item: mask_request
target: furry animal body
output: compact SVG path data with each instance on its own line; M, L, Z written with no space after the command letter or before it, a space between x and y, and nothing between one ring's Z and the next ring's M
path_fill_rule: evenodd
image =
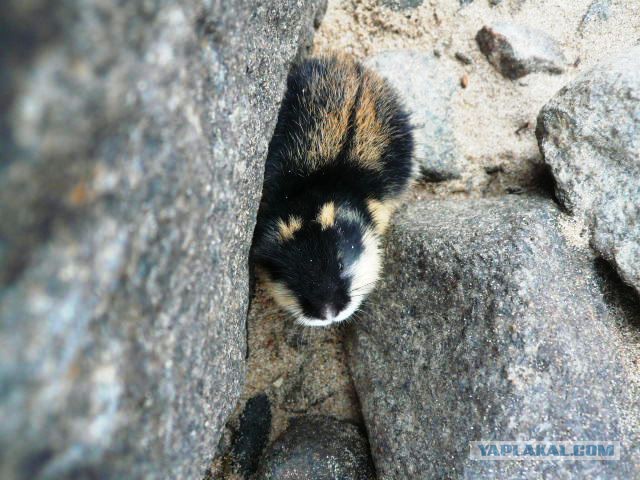
M350 318L374 287L381 268L381 240L394 210L414 177L413 140L409 119L391 86L379 76L348 57L332 56L307 60L293 67L290 73L275 132L268 151L263 192L254 239L253 256L257 271L278 304L296 317L299 323L310 326L324 326Z

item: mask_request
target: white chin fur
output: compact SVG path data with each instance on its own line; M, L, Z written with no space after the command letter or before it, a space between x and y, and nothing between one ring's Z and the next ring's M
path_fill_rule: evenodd
M296 321L300 325L312 327L322 327L327 326L333 323L333 320L323 320L304 317L299 316Z
M296 321L299 324L304 326L319 327L327 326L332 324L341 322L347 319L357 310L361 303L363 297L357 297L350 302L345 309L340 312L337 316L329 319L319 319L307 317L299 314Z

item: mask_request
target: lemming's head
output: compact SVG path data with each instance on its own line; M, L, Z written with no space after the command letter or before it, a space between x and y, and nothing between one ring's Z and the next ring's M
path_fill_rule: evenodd
M269 291L279 305L296 317L298 323L309 326L326 326L346 319L356 312L367 294L373 289L380 270L379 239L359 213L348 204L339 204L335 202L326 202L318 206L312 217L292 214L285 218L275 217L266 219L254 247L254 261Z

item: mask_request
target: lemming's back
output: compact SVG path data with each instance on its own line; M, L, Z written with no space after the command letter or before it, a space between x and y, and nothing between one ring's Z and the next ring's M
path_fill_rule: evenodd
M383 198L403 190L411 173L412 138L408 119L394 92L383 79L346 56L333 56L308 60L294 67L289 75L287 89L280 112L276 129L268 154L265 176L265 186L281 189L292 182L304 188L302 178L312 176L316 186L320 177L338 188L342 185L352 193L363 187L363 195ZM355 185L351 180L357 177L358 181Z

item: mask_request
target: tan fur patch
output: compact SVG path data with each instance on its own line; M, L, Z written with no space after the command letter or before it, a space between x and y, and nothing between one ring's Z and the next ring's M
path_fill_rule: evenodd
M353 144L350 154L351 160L363 168L378 171L383 170L382 155L394 135L391 119L394 109L387 99L393 98L393 93L383 79L374 72L367 70L360 70L355 60L347 55L335 55L322 59L326 72L313 72L306 87L300 94L301 110L312 118L320 119L309 129L290 134L293 141L289 151L290 156L301 159L309 170L313 171L335 160L344 147L350 129L354 130ZM353 123L350 115L358 100Z
M302 310L293 292L292 292L281 282L272 280L268 272L259 266L256 270L258 277L269 293L278 305L282 308L295 315L301 314Z
M335 221L336 214L336 210L334 202L326 202L322 207L319 212L316 220L320 223L323 230L330 228L334 225Z
M359 79L356 63L352 58L344 55L337 56L335 61L329 61L328 66L329 70L328 74L318 78L310 83L309 91L305 93L304 103L312 116L322 119L308 135L308 153L306 157L312 168L317 168L335 159L343 147L346 140L349 127L349 117L357 96Z
M269 279L265 281L265 285L267 289L279 306L287 310L291 310L293 308L298 308L298 304L296 299L293 293L289 291L289 289L280 282L275 282Z
M385 100L387 93L383 80L368 70L363 77L360 101L356 115L354 154L352 158L364 168L380 171L383 167L381 156L390 141L390 133L387 120L383 117L385 112L378 111L379 103Z
M277 224L278 228L279 237L281 241L286 241L292 239L295 233L302 228L302 219L299 217L291 215L286 223L283 219L279 219Z
M326 112L323 121L318 123L315 130L310 135L310 142L311 146L309 155L316 165L332 160L339 154L345 142L348 125L349 113L349 109L345 106L339 110Z
M367 207L373 218L377 233L382 236L386 231L390 222L391 217L397 207L397 202L392 201L381 202L372 198L367 201Z

